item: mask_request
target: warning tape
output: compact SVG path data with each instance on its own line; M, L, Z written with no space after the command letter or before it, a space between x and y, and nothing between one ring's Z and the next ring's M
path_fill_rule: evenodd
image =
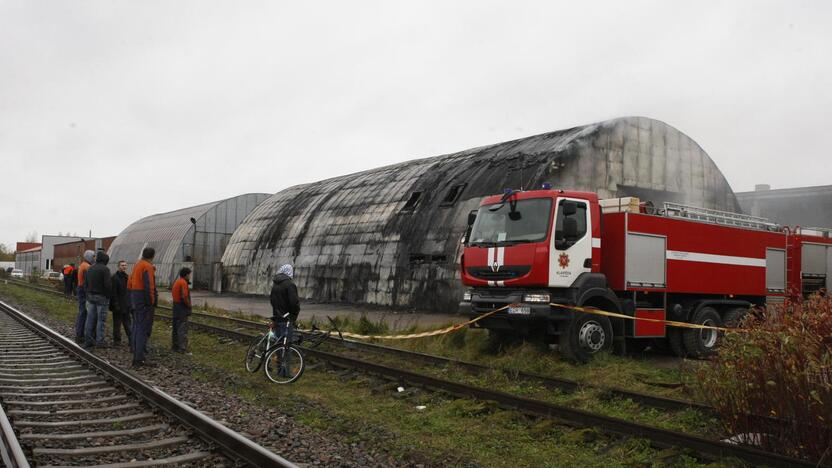
M599 309L550 303L549 306L565 309L575 310L579 312L637 321L635 320L657 323L663 323L668 326L692 329L703 329L714 330L724 332L749 332L750 330L738 328L727 328L723 327L709 326L669 320L645 318L646 317L638 317L605 311Z
M674 327L700 330L704 329L730 333L735 332L748 332L751 330L736 328L731 328L711 326L668 320L638 317L591 308L553 303L549 303L549 306L562 309L572 310L584 313L617 318L636 321L642 321L654 323L662 323L668 326ZM375 339L400 340L421 338L451 333L455 332L472 324L506 309L510 307L510 304L488 312L487 312L471 320L440 329L413 334L391 335L365 335L348 332L340 332L343 337L358 339Z
M507 305L485 313L469 321L457 324L441 329L413 334L399 335L363 335L347 332L341 332L341 336L357 339L389 339L396 340L422 338L455 332L465 327L503 310L511 307Z

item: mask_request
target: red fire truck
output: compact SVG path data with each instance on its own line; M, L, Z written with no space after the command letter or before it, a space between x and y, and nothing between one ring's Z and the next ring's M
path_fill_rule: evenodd
M510 191L484 199L478 211L471 212L461 263L462 282L469 287L460 306L462 313L473 317L507 305L506 309L475 324L499 338L534 337L559 345L562 355L583 362L599 352L612 349L622 353L628 347L666 346L680 356L700 357L712 353L720 337L714 330L667 327L663 323L618 319L548 305L552 303L598 309L635 317L678 321L711 326L733 325L751 307L784 300L788 293L797 295L828 286L832 272L832 238L828 230L790 230L758 217L667 203L658 211L634 198L599 200L596 193L544 189L529 191Z

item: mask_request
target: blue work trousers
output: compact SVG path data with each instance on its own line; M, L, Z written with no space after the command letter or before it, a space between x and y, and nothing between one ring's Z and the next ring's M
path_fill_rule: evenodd
M75 324L75 340L79 343L83 342L85 329L87 312L86 307L86 294L83 286L78 286L77 291L78 313Z
M100 346L104 344L105 325L109 302L108 299L99 296L94 299L90 298L86 301L87 312L85 326L85 346L89 347L94 344Z
M144 362L146 358L148 343L152 329L155 311L155 307L151 304L147 304L142 291L130 291L130 298L133 309L133 329L132 340L133 362Z

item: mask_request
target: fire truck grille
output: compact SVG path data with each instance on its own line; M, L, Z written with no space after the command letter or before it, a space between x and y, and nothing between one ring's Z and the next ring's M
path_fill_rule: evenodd
M508 280L518 278L528 274L531 269L531 266L501 266L496 272L490 267L471 267L467 268L468 274L476 278L487 280L496 281Z

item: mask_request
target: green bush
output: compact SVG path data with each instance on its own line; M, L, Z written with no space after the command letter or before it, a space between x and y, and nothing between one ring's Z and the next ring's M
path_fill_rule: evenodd
M822 458L827 462L832 458L832 298L815 295L805 302L770 306L747 316L741 325L748 332L728 333L717 356L693 372L701 397L716 409L730 434L748 434L766 450L816 461Z

